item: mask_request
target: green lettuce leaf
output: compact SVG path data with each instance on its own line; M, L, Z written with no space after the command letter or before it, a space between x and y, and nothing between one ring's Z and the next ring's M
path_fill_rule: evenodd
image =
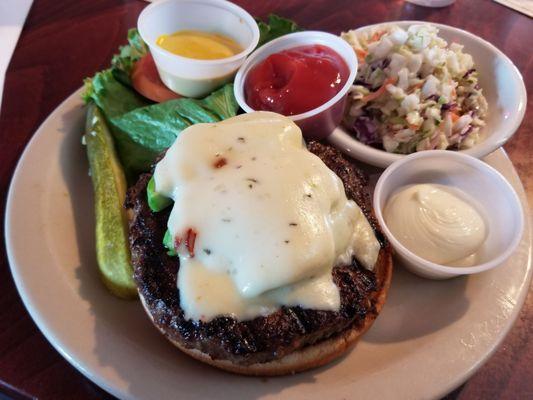
M149 104L147 100L129 87L117 80L110 69L96 73L94 77L84 81L84 91L82 96L86 103L92 101L102 110L107 119L120 115L135 109Z
M175 110L177 99L136 109L122 115L114 117L110 121L121 160L129 178L133 178L140 173L148 171L158 154L168 148L174 141L179 133L190 124L178 115Z
M234 95L233 88L233 84L229 84L224 86L216 92L202 100L201 101L203 107L213 112L221 120L229 118L235 116L237 111L239 107Z
M291 33L296 32L301 30L295 22L288 19L286 19L274 14L270 14L268 17L268 23L263 22L259 20L256 20L260 31L260 37L258 47L264 44L281 36Z
M233 96L229 97L227 93L233 93L233 84L228 84L202 100L186 98L176 99L135 109L122 115L111 118L112 126L116 127L119 131L127 133L129 138L148 152L157 154L168 148L182 130L193 124L217 122L236 115L238 106ZM144 166L142 170L147 170L150 166Z
M150 104L142 96L138 95L136 91L117 80L110 69L96 73L93 78L85 80L85 89L82 96L87 103L94 102L102 112L110 127L120 160L124 168L128 181L134 180L136 174L142 172L144 167L150 164L157 153L138 145L129 134L128 129L123 130L117 123L121 116L125 115L131 111L145 107Z
M122 83L131 86L131 78L130 78L133 67L136 61L137 61L149 52L148 46L145 44L136 28L133 28L128 31L128 45L122 46L119 49L119 54L114 55L111 62L112 66L111 70L116 79Z
M236 115L238 106L233 95L233 84L228 84L201 100L182 98L155 104L151 104L131 88L120 82L109 69L98 73L91 79L85 80L85 88L83 96L86 102L94 102L103 113L110 126L120 159L129 181L135 180L138 174L149 171L156 157L163 151L170 147L180 132L191 124L216 122Z

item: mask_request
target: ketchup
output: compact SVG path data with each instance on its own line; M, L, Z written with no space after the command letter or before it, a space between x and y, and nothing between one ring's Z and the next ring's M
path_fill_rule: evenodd
M320 106L328 101L338 93L344 85L349 75L349 70L347 65L340 55L330 48L322 45L306 45L283 51L271 55L251 69L245 82L244 89L247 104L255 110L273 111L285 115L294 115L306 112Z

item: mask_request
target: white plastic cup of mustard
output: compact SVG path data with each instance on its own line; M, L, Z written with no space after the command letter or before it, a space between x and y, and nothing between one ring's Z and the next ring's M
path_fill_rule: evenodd
M225 83L232 80L237 70L257 45L259 40L259 30L257 24L252 16L239 6L224 0L162 0L151 4L142 11L138 19L138 29L142 38L147 44L152 54L159 74L164 84L171 90L183 96L190 97L204 97ZM164 34L171 34L181 30L195 30L220 33L234 39L244 50L233 56L225 58L210 60L202 60L183 57L172 53L162 48L156 44L157 38Z

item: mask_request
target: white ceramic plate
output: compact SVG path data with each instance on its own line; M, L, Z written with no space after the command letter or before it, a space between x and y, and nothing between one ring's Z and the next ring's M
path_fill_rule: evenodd
M524 236L515 254L507 264L483 274L440 282L424 280L397 268L394 275L388 302L375 324L351 353L326 367L293 376L266 379L237 376L222 372L194 361L169 344L152 326L138 302L122 301L110 295L99 281L94 252L92 191L84 149L80 143L85 117L78 91L57 108L41 126L26 149L17 167L9 193L6 214L6 238L9 261L18 290L29 312L45 336L68 361L102 388L123 399L271 399L281 397L295 399L331 399L352 398L356 394L358 399L427 399L440 397L466 380L490 355L510 328L525 298L531 275L530 255L531 251L529 218L527 216ZM523 189L511 163L501 150L487 157L487 161L507 177L518 192L527 211Z
M464 45L464 51L472 55L475 67L479 72L479 83L488 102L489 110L484 129L485 139L470 149L461 151L477 158L482 158L500 147L509 140L518 128L524 117L527 101L526 89L520 72L507 56L490 43L469 32L443 24L431 23L439 29L439 36L443 38L450 44L454 42ZM386 167L405 155L394 154L365 145L354 138L342 127L338 127L329 137L330 141L351 157L379 167ZM421 21L395 21L361 27L356 30L359 32L379 26L397 25L405 29L414 24L425 23Z

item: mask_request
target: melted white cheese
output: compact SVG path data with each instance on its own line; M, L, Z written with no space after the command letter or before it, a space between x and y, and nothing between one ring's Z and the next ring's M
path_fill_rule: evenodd
M452 266L466 266L473 265L476 260L476 251L481 247L487 235L487 231L484 220L475 208L464 200L453 192L447 186L428 184L419 184L403 188L387 202L384 212L384 218L391 231L405 247L426 260L437 263Z
M333 283L331 271L335 264L349 262L354 255L366 268L373 269L380 247L368 222L355 202L347 200L341 180L316 156L306 149L300 130L290 119L274 113L256 112L239 116L214 124L196 124L184 130L156 167L154 175L156 191L173 199L174 203L168 223L169 232L181 243L177 249L180 260L178 283L181 305L187 318L206 321L221 315L229 315L241 320L269 314L282 305L298 305L312 309L339 310L340 302L338 287ZM196 232L193 257L184 243L188 230Z

